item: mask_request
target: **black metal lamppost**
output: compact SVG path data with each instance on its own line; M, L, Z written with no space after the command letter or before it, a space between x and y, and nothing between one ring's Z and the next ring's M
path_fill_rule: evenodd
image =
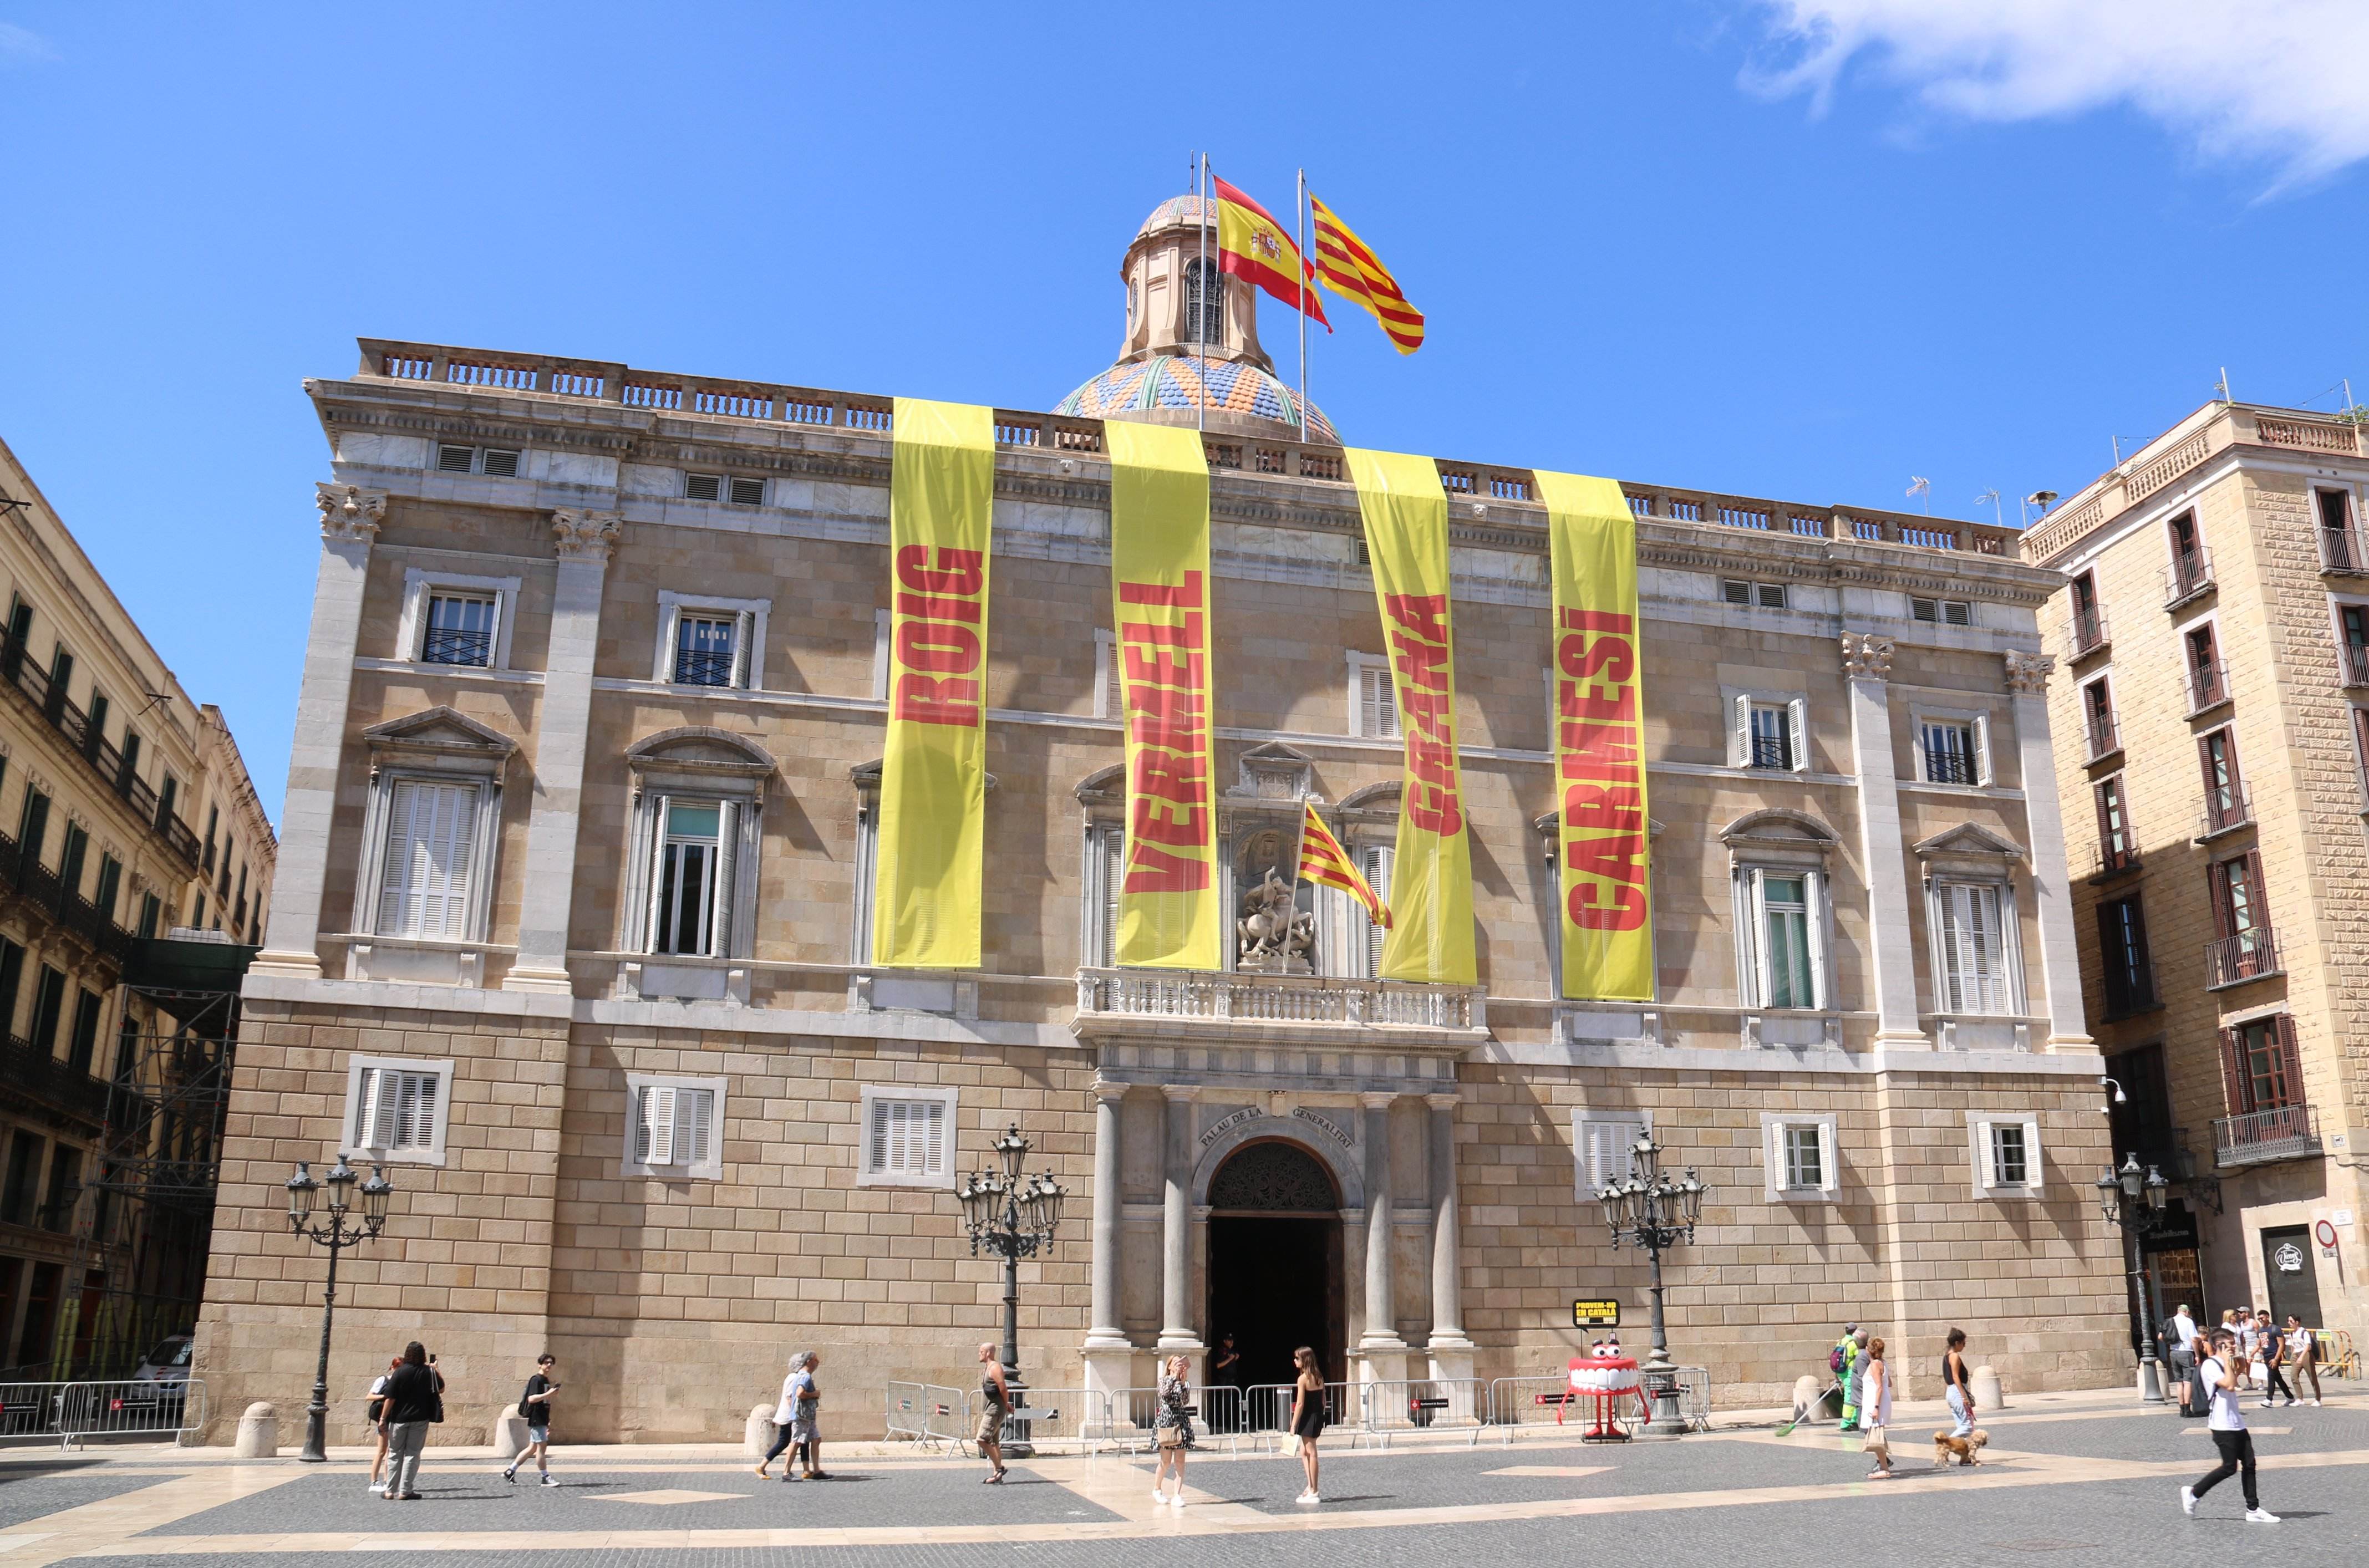
M1647 1130L1633 1146L1631 1173L1626 1180L1608 1184L1597 1194L1616 1249L1626 1240L1648 1252L1651 1268L1651 1321L1653 1343L1650 1358L1641 1370L1654 1413L1644 1430L1655 1436L1682 1436L1688 1428L1679 1403L1676 1370L1669 1359L1665 1314L1661 1253L1682 1241L1692 1242L1706 1189L1690 1166L1676 1183L1660 1170L1661 1150Z
M295 1173L286 1184L291 1230L328 1249L329 1258L316 1378L307 1413L307 1434L300 1459L315 1462L326 1460L326 1389L338 1252L381 1233L393 1187L375 1163L370 1179L360 1182L361 1215L360 1226L349 1226L347 1218L358 1176L341 1156L324 1180L310 1175L308 1162L298 1162ZM326 1226L310 1223L318 1194L325 1184L328 1192Z
M2143 1170L2133 1152L2119 1169L2106 1172L2096 1184L2104 1218L2119 1225L2129 1242L2134 1265L2131 1272L2140 1316L2140 1398L2146 1402L2162 1402L2166 1397L2155 1345L2143 1247L2144 1237L2163 1227L2169 1219L2165 1197L2169 1184L2153 1165Z
M1005 1263L1004 1315L1001 1356L1007 1382L1021 1387L1017 1354L1018 1263L1021 1258L1049 1251L1067 1194L1047 1171L1030 1177L1022 1169L1032 1146L1014 1124L992 1145L1002 1168L988 1168L962 1176L957 1190L974 1256L983 1249L1002 1257Z

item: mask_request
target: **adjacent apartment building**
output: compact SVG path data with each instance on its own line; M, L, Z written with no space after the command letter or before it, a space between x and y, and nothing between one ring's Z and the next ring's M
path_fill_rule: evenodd
M1205 421L1212 478L1220 853L1230 898L1265 912L1309 801L1387 895L1403 756L1355 495L1332 429L1271 372L1246 287L1199 266L1197 208L1186 198L1160 207L1127 248L1121 356L1048 411L997 411L983 963L969 972L884 970L868 951L889 615L890 401L883 396L422 343L364 339L355 370L305 383L326 440L317 578L278 882L246 1006L200 1362L224 1418L256 1398L299 1405L312 1377L320 1259L288 1232L284 1185L296 1162L380 1163L397 1187L385 1233L343 1259L334 1389L351 1391L406 1338L439 1351L455 1436L483 1430L535 1351L573 1367L571 1431L590 1439L715 1438L735 1430L794 1345L822 1351L858 1436L884 1380L956 1381L1000 1319L1001 1265L967 1242L953 1186L1013 1124L1070 1196L1052 1249L1021 1272L1023 1366L1039 1388L1148 1388L1156 1354L1235 1338L1247 1382L1283 1381L1294 1345L1319 1346L1330 1375L1497 1377L1562 1366L1576 1298L1618 1298L1642 1343L1644 1263L1609 1245L1595 1195L1645 1128L1710 1186L1701 1230L1666 1260L1674 1345L1731 1400L1781 1401L1850 1319L1935 1349L1951 1321L1979 1322L2019 1387L2111 1385L2130 1368L2118 1251L2088 1183L2108 1154L2061 839L2040 608L2062 585L1990 527L1643 484L1628 486L1640 542L1659 988L1648 1005L1559 1001L1545 521L1528 469L1445 459L1481 984L1387 983L1359 908L1300 884L1290 957L1264 963L1251 932L1207 974L1116 967L1109 884L1126 828L1113 681L1106 420Z
M2070 578L2043 617L2048 646L2069 673L2054 694L2058 776L2072 843L2089 1022L2115 1085L2114 1147L2186 1185L2169 1226L2147 1242L2158 1305L2266 1306L2358 1337L2369 1334L2369 1296L2358 1284L2369 1081L2360 1052L2369 1021L2369 544L2362 526L2369 453L2362 425L2295 409L2209 403L2066 502L2022 540L2023 558Z
M8 607L0 635L0 1363L30 1379L128 1367L158 1335L190 1329L206 1249L214 1116L140 1117L136 1106L170 1103L185 1114L199 1104L177 1077L206 1047L185 1042L180 1070L148 1043L189 1035L185 1006L142 987L143 956L198 929L234 946L258 932L274 866L275 839L220 711L189 698L11 451L0 443L0 589ZM166 1221L127 1194L126 1172L156 1158L207 1175Z

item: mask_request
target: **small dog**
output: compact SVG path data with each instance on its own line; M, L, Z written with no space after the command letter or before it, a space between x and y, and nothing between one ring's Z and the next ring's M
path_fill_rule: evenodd
M1971 1467L1980 1463L1976 1451L1986 1446L1988 1440L1986 1432L1978 1428L1963 1438L1953 1436L1947 1428L1933 1432L1936 1468L1946 1468L1953 1458L1963 1466Z

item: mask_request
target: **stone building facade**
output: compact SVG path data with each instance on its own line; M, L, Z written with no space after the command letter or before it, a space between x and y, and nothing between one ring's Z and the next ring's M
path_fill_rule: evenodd
M138 1334L188 1331L206 1251L202 1225L146 1233L141 1207L100 1202L110 1080L142 1059L136 1041L176 1026L126 983L143 943L193 926L234 943L258 932L274 866L275 839L220 710L189 698L12 451L0 443L0 584L8 617L0 626L0 1364L33 1379L78 1373L95 1362L121 1374L154 1341L109 1345L93 1338L135 1332L119 1304L162 1280L187 1279L175 1321L135 1312Z
M1366 1375L1510 1375L1562 1367L1576 1297L1619 1297L1642 1341L1642 1261L1608 1246L1594 1193L1643 1126L1711 1186L1700 1233L1669 1262L1673 1345L1732 1401L1782 1399L1848 1318L1924 1345L1960 1318L1983 1325L2012 1387L2093 1386L2127 1373L2118 1261L2085 1178L2106 1153L2066 885L2038 608L2058 585L1993 530L1887 513L1630 486L1640 529L1660 995L1642 1007L1556 1001L1545 523L1527 470L1447 461L1481 985L1380 983L1360 913L1301 887L1317 936L1310 974L1115 969L1107 887L1122 818L1110 665L1107 418L1191 422L1209 397L1222 853L1237 900L1290 853L1304 797L1385 884L1402 761L1355 499L1329 431L1271 372L1232 280L1196 357L1190 204L1169 203L1129 248L1126 357L1048 413L998 411L984 959L977 972L884 971L868 963L873 809L884 719L889 403L876 396L647 372L620 365L366 339L356 374L307 383L330 446L318 579L271 927L252 975L200 1364L221 1410L303 1397L319 1265L287 1234L280 1187L295 1160L380 1159L399 1188L385 1235L347 1259L335 1381L340 1410L393 1343L421 1334L454 1383L452 1435L475 1431L545 1345L572 1368L572 1435L651 1440L732 1432L795 1345L823 1351L845 1434L866 1431L884 1379L958 1379L1000 1318L1001 1266L967 1245L951 1186L1015 1122L1071 1196L1057 1245L1021 1274L1023 1365L1038 1387L1147 1385L1155 1353L1234 1334L1254 1382L1302 1342Z
M2066 502L2022 541L2024 558L2068 576L2042 618L2048 645L2070 670L2053 693L2060 792L2074 846L2075 899L2094 1032L2123 1102L2114 1112L2115 1148L2185 1184L2175 1224L2149 1242L2155 1306L2270 1307L2359 1338L2369 1333L2369 1303L2344 1255L2359 1242L2369 1088L2358 1050L2369 1020L2369 557L2362 525L2369 458L2359 426L2294 409L2209 403Z

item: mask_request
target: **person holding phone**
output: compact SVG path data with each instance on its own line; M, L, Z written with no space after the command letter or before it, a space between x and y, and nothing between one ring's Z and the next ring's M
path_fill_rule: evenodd
M541 1485L550 1487L559 1484L548 1471L548 1448L551 1402L562 1385L553 1379L556 1358L547 1351L538 1357L535 1372L529 1377L517 1407L519 1415L528 1423L528 1443L502 1471L504 1480L514 1484L518 1469L531 1456L536 1460Z

